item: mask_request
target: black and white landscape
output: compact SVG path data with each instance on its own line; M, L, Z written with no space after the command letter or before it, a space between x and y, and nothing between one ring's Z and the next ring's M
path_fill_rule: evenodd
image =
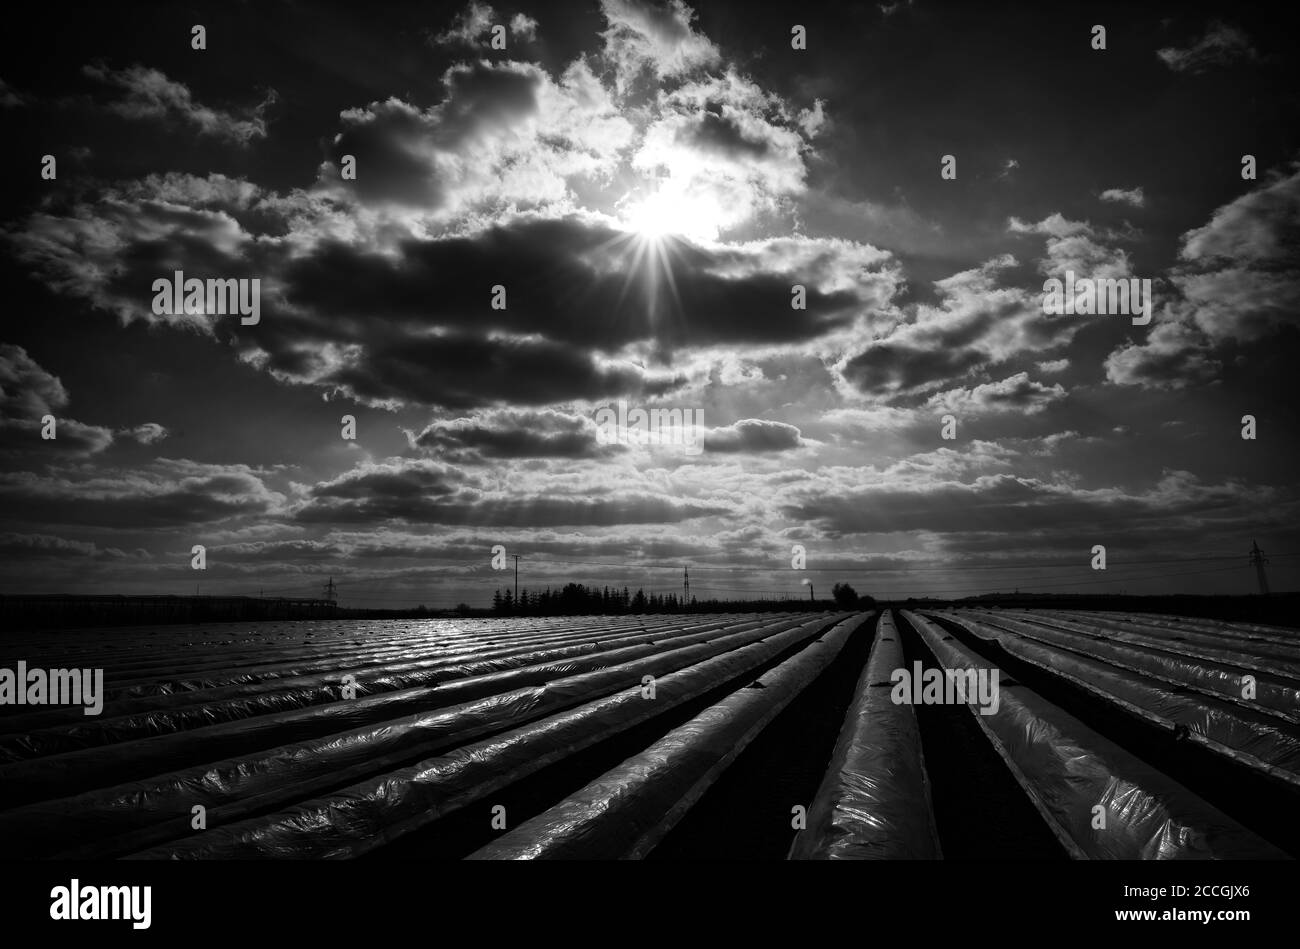
M1276 859L1300 855L1293 810L1300 801L1300 428L1293 383L1300 345L1300 105L1293 38L1277 10L1248 4L745 3L738 0L597 0L470 4L42 5L0 40L0 281L0 834L20 858L1097 859Z

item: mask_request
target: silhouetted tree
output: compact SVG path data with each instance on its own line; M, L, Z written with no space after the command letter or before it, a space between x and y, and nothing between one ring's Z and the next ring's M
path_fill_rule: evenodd
M846 583L836 583L832 589L832 595L837 605L842 609L854 609L858 607L858 596L855 590L851 586Z

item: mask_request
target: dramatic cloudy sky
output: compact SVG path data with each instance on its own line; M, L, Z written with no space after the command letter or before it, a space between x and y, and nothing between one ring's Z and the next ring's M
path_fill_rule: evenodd
M1300 536L1295 368L1300 357L1300 102L1291 33L1250 5L940 6L925 0L827 5L580 0L552 6L494 0L494 5L278 4L47 8L0 40L0 239L5 297L0 349L0 592L314 593L331 573L350 605L484 603L504 576L488 566L493 544L520 555L524 585L571 580L676 590L688 562L697 595L828 588L841 578L873 594L972 593L993 590L1251 592L1245 557L1253 538L1271 555L1274 588L1296 588ZM1042 281L1066 273L1152 279L1155 319L1043 314ZM155 315L152 282L181 269L187 276L260 279L261 323L212 314ZM600 443L592 413L622 398L632 407L701 410L704 451ZM1089 569L1092 545L1107 546L1108 573ZM192 545L206 545L208 570L190 570ZM790 568L793 545L807 549L807 573ZM206 26L207 50L191 49L192 24ZM40 178L44 154L57 157L57 179ZM57 439L40 438L44 415L58 418ZM956 157L956 180L940 178L942 156ZM807 50L790 46L794 25L807 27ZM342 438L341 416L356 416L356 440ZM1242 180L1242 155L1255 156L1257 178ZM1091 48L1094 24L1106 26L1106 50ZM806 287L806 309L792 309L791 286ZM957 418L957 438L940 438L945 414ZM1240 437L1245 414L1256 417L1257 439ZM506 287L506 309L491 307L493 286ZM343 155L356 157L356 180L342 176Z

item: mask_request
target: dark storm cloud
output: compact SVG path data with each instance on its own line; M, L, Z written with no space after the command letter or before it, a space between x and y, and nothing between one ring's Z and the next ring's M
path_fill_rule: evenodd
M754 264L735 274L733 254L720 254L682 242L669 252L673 284L688 326L676 331L653 327L646 311L647 281L664 278L639 266L636 249L624 232L597 222L571 217L551 220L523 218L468 236L429 241L405 240L394 254L367 253L335 241L289 264L283 275L288 300L323 318L350 319L362 313L415 328L430 325L544 334L552 340L612 352L630 343L661 338L680 346L768 344L807 341L849 323L859 310L860 296L846 289L826 293L808 286L806 310L791 309L791 285L805 278L797 271L760 271ZM506 287L506 309L491 308L491 287ZM665 305L676 305L666 287L657 290Z
M93 472L82 469L56 470L43 476L30 472L0 473L0 503L9 522L104 526L127 524L143 529L209 525L246 516L269 515L283 505L283 497L270 490L258 475L242 465L220 466L168 460L137 470L106 469Z
M243 255L246 236L228 209L249 202L237 183L218 175L216 181L169 175L133 183L121 189L108 188L92 201L77 201L64 210L41 211L31 216L22 227L7 227L1 236L19 260L31 266L52 290L85 299L98 308L118 314L124 321L132 319L158 320L151 310L153 281L181 268L193 276L251 276ZM198 326L206 325L206 319L183 318Z
M842 371L844 379L866 394L904 397L921 395L987 362L983 354L972 348L947 349L942 331L919 338L932 344L933 348L926 349L919 343L906 344L887 341L871 346L847 362Z
M224 563L261 563L279 561L291 564L328 561L344 557L350 553L348 546L328 541L293 539L290 540L257 541L215 545L208 548L214 560Z
M131 561L146 558L147 554L142 550L129 552L116 548L103 548L92 542L74 540L43 534L30 534L3 532L0 536L0 560L7 557L20 558L24 561L41 560L68 560L78 562L89 560Z
M1027 353L1044 353L1066 345L1078 329L1079 322L1043 314L1040 295L1019 288L998 286L998 274L1017 263L1008 255L936 283L941 297L939 307L918 306L911 322L900 325L893 332L840 363L840 374L857 391L898 404L914 404L924 397L951 385L955 381Z
M697 147L702 151L756 158L763 158L769 151L768 142L764 139L747 137L744 130L732 119L724 115L719 104L709 103L693 127L685 127L679 133L679 140Z
M553 411L493 411L473 417L438 421L431 424L414 438L413 445L458 460L481 462L490 459L555 458L577 459L610 457L626 450L620 445L601 445L597 439L597 429L592 419Z
M388 201L434 211L448 202L447 176L439 174L439 156L449 156L497 135L508 136L509 130L537 112L539 89L546 80L540 69L522 64L496 65L484 62L457 66L447 72L448 98L442 106L429 112L395 98L360 109L347 110L340 115L343 127L331 146L330 157L336 166L341 166L343 155L355 156L358 176L347 184L364 201Z
M428 460L408 460L361 468L312 488L310 500L296 511L295 519L304 523L359 523L396 522L488 527L608 526L643 523L674 523L695 518L730 513L727 508L690 501L679 501L639 491L592 492L586 496L566 496L561 494L529 495L526 491L490 492L455 468Z
M787 506L785 513L793 518L812 521L831 534L884 533L899 531L930 531L940 534L1001 530L1010 524L1009 535L1026 531L1095 529L1102 544L1106 533L1122 535L1145 526L1162 525L1204 529L1243 520L1257 503L1277 501L1274 490L1265 488L1246 489L1242 484L1203 485L1186 472L1172 472L1145 494L1131 494L1117 489L1089 490L1010 475L987 475L968 483L941 482L915 487L883 485L865 490L830 495Z
M437 208L443 201L444 195L437 177L431 174L427 158L420 148L420 140L426 133L420 110L395 99L368 107L364 115L344 113L345 128L337 137L332 147L334 160L341 163L344 155L354 156L362 173L354 184L358 196L365 201L389 201Z
M316 485L311 491L314 498L374 501L380 499L401 503L413 500L425 500L431 498L445 498L455 494L463 480L461 472L449 466L429 461L415 461L394 465L375 465L353 470L336 479Z
M598 340L602 325L594 315L581 322L546 294L546 287L522 285L497 325L485 317L491 287L503 271L492 263L495 252L527 280L540 279L547 267L566 268L560 234L541 229L507 237L502 229L482 242L453 240L447 248L409 244L410 260L394 265L331 243L306 262L292 264L283 280L294 308L285 308L266 297L260 325L245 328L232 318L182 316L176 319L209 329L254 357L256 362L288 379L341 389L366 400L412 402L462 408L498 401L534 404L668 391L680 381L674 374L647 372L629 363L601 362L584 346ZM52 284L81 293L118 313L156 319L145 305L153 280L178 268L190 274L257 277L280 266L275 249L249 248L261 261L242 260L233 250L241 232L225 211L180 209L160 202L110 202L102 218L40 219L15 241L28 258L45 266ZM80 265L91 233L104 240L103 254L119 260L115 268L90 273ZM529 250L537 240L557 242L550 255ZM136 231L170 232L170 241L132 234ZM561 339L538 338L536 331L550 325ZM514 329L529 336L487 335L491 329ZM617 292L607 285L603 295L613 303ZM452 327L438 336L428 331L438 325Z
M597 400L622 395L657 395L670 391L681 382L677 377L650 374L628 364L602 365L577 347L549 341L524 338L490 338L466 335L444 335L419 339L389 338L370 347L358 362L311 374L316 384L336 386L361 400L409 402L463 409L492 404L544 405L579 400Z
M662 285L655 290L662 306L681 307L682 318L652 320L647 310L648 281L666 279L645 266L628 235L606 224L572 215L554 221L523 216L467 236L400 241L387 252L310 235L311 221L326 226L335 210L328 201L299 194L288 199L264 195L236 181L173 177L153 179L74 207L65 215L40 213L8 238L20 258L37 268L51 287L81 296L124 317L184 323L232 343L251 362L289 380L340 390L366 401L467 408L504 403L535 405L667 392L682 382L681 375L611 358L621 348L641 342L668 349L730 345L737 347L808 343L887 306L899 278L886 253L843 242L788 239L715 249L677 242L669 260L675 297ZM262 280L262 320L254 327L214 315L158 316L151 311L153 281L177 270L190 276ZM278 217L295 221L295 237L263 239L243 228ZM791 286L805 286L805 309L791 308ZM492 309L492 287L506 287L506 308Z
M745 419L724 428L714 429L705 436L704 447L706 452L721 453L757 453L780 452L799 447L802 443L799 429L793 425L769 420Z

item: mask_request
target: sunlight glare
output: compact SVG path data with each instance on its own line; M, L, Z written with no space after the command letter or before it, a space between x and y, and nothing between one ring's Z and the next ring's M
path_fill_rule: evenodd
M707 201L689 197L677 189L663 188L657 192L628 205L621 216L629 229L648 241L659 241L675 236L700 241L713 241L718 237L720 218L716 209Z

